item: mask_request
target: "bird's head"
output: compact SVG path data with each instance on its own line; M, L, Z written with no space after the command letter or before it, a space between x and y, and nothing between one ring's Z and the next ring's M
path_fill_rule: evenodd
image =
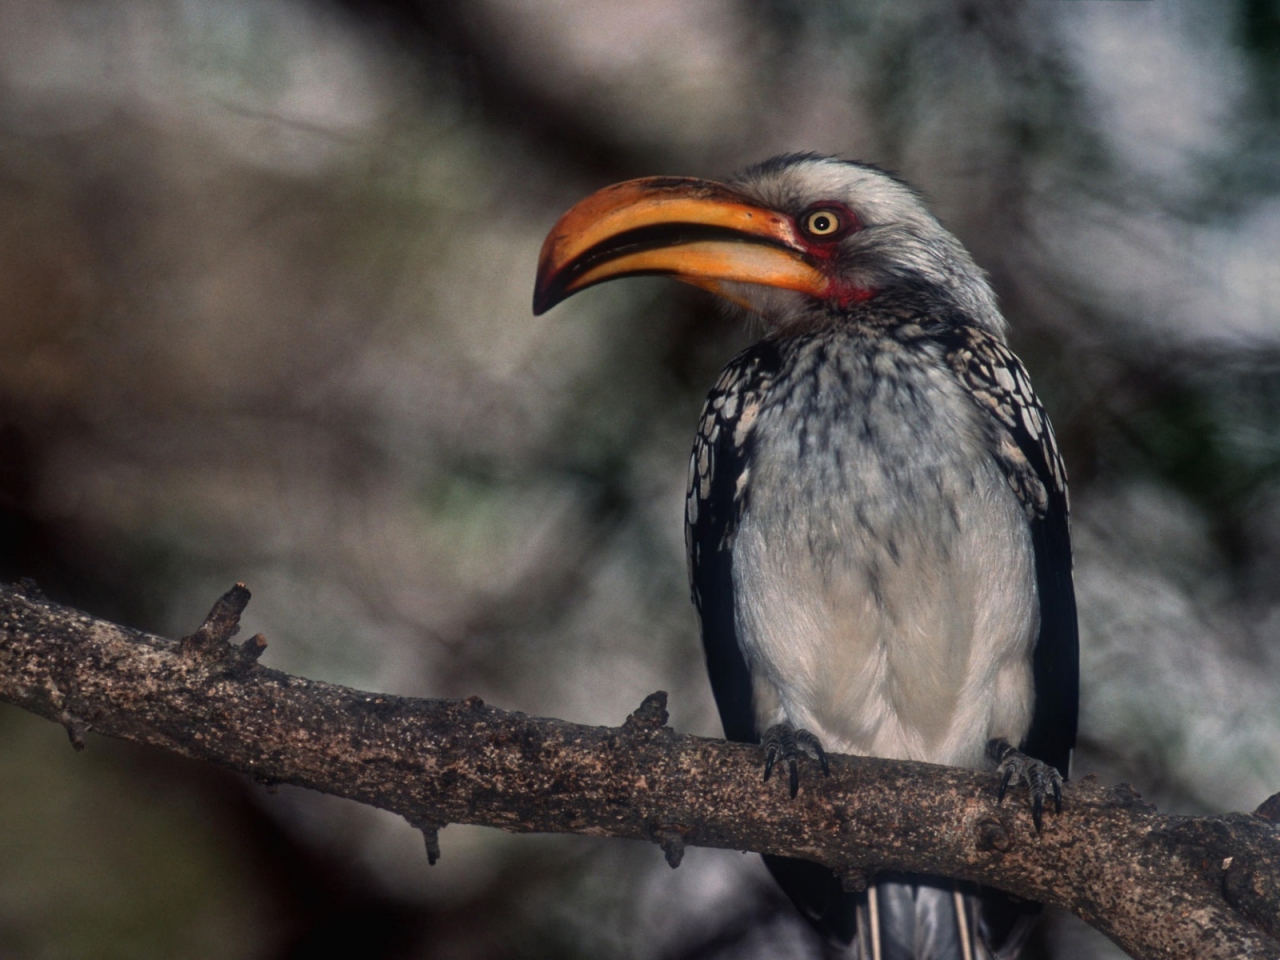
M934 219L913 189L876 167L813 155L787 155L763 162L725 183L686 178L652 177L616 184L587 197L564 214L546 238L540 256L533 308L538 315L576 292L609 279L638 275L666 275L708 289L762 317L767 325L781 331L823 328L859 313L860 305L901 293L918 294L957 308L971 321L1001 335L1004 325L987 279L957 239Z

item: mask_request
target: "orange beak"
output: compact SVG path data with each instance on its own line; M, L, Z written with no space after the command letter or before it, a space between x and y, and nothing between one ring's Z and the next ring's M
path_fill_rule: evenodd
M534 315L541 314L576 292L609 279L638 275L666 275L710 290L746 306L750 305L722 285L725 281L781 287L820 297L829 289L829 281L810 258L790 217L760 206L723 184L691 178L651 177L615 184L585 198L564 214L548 234L540 254L533 303Z

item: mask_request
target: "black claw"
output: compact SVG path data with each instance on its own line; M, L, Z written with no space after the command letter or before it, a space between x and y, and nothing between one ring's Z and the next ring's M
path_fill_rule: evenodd
M789 794L793 798L798 795L800 779L799 761L801 753L807 753L818 761L824 774L830 776L829 761L817 737L806 730L793 728L789 723L784 722L770 727L764 734L761 741L765 756L764 779L769 779L777 763L786 762Z
M809 731L802 729L795 732L795 738L798 745L802 747L818 761L825 777L830 775L829 763L825 752L819 739Z
M1013 748L1003 741L993 741L988 749L989 755L999 757L997 771L1001 778L998 789L998 802L1003 801L1010 785L1026 783L1028 791L1033 821L1037 833L1041 832L1046 797L1052 794L1055 811L1060 813L1062 808L1062 777L1056 769Z
M1012 766L1005 769L1005 770L998 789L998 803L1002 803L1013 778L1015 772Z

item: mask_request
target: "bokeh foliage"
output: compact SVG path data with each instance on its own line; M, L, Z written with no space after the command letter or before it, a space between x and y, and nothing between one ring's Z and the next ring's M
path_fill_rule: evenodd
M1180 2L745 0L405 0L336 4L315 0L0 0L0 574L35 578L53 598L171 636L191 630L220 591L242 579L255 591L245 629L267 633L271 665L370 689L429 696L479 695L509 708L615 725L653 689L669 689L678 728L716 733L685 583L680 510L689 442L703 392L750 333L727 321L704 295L651 280L605 285L535 320L527 306L540 238L562 209L605 182L658 172L714 176L783 150L820 150L883 163L915 183L990 272L1063 445L1072 481L1085 688L1078 770L1131 781L1167 809L1249 809L1280 785L1280 14L1276 1ZM262 787L92 738L84 756L66 750L61 731L0 709L0 953L17 957L305 956L336 948L366 957L814 957L816 947L752 858L696 850L674 874L654 847L449 828L430 872L411 828L350 804ZM1033 949L1042 957L1102 956L1108 948L1069 920L1053 917Z

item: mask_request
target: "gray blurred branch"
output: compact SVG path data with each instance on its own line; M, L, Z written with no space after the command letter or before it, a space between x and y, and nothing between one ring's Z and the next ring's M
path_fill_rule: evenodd
M762 787L757 748L677 734L666 726L665 694L652 695L620 728L590 727L499 710L473 698L459 702L383 696L287 675L256 663L266 643L261 636L231 645L250 592L239 584L220 599L198 631L178 643L118 626L46 601L31 587L0 587L0 698L64 725L78 748L89 730L166 749L248 774L259 781L303 786L393 811L423 830L432 862L439 856L438 829L449 823L483 824L515 832L562 832L647 840L660 844L674 867L687 844L800 856L829 864L856 887L879 868L914 870L979 881L1066 908L1104 932L1137 958L1280 958L1280 796L1253 813L1193 818L1161 815L1126 786L1104 789L1091 776L1068 786L1065 809L1037 836L1022 803L996 804L991 775L921 764L835 756L829 779L809 768L795 800L779 781Z

